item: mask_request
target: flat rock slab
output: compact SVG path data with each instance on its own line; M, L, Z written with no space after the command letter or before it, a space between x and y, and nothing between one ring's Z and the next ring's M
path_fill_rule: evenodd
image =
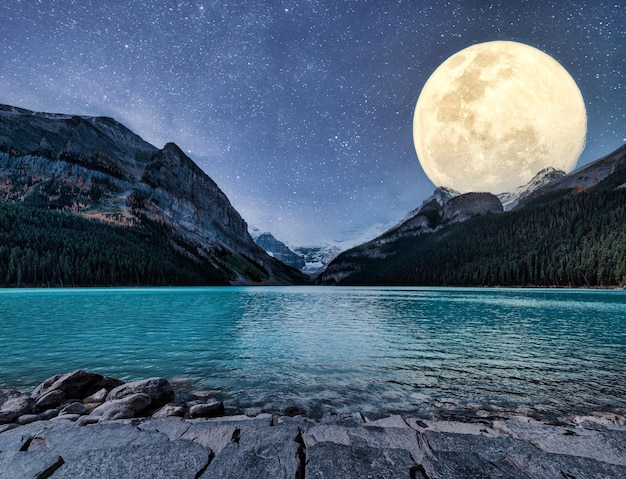
M328 443L320 443L306 450L306 479L332 479L336 478L349 479L363 479L367 478L386 479L411 479L411 470L417 466L408 451L401 449L386 449L364 446L350 446Z
M210 464L200 479L293 479L297 477L301 469L300 453L301 447L297 440L300 433L299 428L293 425L277 426L254 426L242 425L239 430L239 434L235 441L228 443Z
M0 432L0 479L171 478L236 479L360 478L455 479L459 478L622 479L626 478L624 439L626 428L610 430L604 429L565 428L537 423L519 424L514 420L498 424L470 427L459 424L390 419L366 423L339 418L337 423L294 417L260 417L252 418L239 417L213 419L194 419L172 418L118 420L86 425L60 419L15 426Z
M11 451L9 452L0 452L0 479L11 479L51 477L51 474L57 471L64 464L64 460L58 455L42 451L31 452L25 451Z
M105 478L142 479L148 478L157 479L195 479L198 475L209 462L209 455L206 449L201 446L188 441L169 441L156 444L144 445L134 445L109 449L99 449L89 451L79 457L64 464L53 474L52 479Z

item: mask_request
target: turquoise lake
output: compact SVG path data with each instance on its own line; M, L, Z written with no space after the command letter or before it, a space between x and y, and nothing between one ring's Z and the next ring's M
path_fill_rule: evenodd
M225 401L230 412L257 410L278 411L292 405L311 415L329 412L416 412L427 415L499 413L505 411L534 415L626 411L626 292L620 291L517 289L272 287L225 287L213 288L66 289L0 289L0 385L27 391L50 376L80 368L127 380L159 376L169 379L182 394L197 390Z

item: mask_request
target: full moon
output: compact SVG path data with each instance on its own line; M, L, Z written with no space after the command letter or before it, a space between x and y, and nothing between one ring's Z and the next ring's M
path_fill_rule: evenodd
M568 172L574 168L585 144L587 119L584 101L575 81L556 60L539 50L524 44L508 41L494 41L474 45L462 50L448 58L432 74L421 91L415 109L413 121L413 137L418 158L426 174L435 185L450 187L461 192L490 192L495 194L509 191L526 183L543 168L552 167Z

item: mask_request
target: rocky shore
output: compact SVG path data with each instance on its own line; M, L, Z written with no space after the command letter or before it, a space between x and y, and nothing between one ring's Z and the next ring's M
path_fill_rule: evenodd
M397 478L420 479L473 478L626 478L626 419L614 414L572 417L557 424L548 424L526 417L473 420L469 422L433 420L424 418L362 414L326 415L320 419L264 413L251 417L244 415L226 416L223 403L195 397L183 402L174 402L175 390L165 378L154 378L127 383L87 371L76 371L48 378L29 395L0 386L0 479L45 478L245 478L297 479L322 478Z

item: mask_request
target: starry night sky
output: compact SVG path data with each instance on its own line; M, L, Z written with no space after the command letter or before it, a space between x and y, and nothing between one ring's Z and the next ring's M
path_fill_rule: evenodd
M0 102L34 110L115 117L157 148L173 140L218 183L247 222L271 233L294 247L329 240L357 240L373 226L396 222L435 190L420 167L412 142L412 114L420 90L434 69L449 56L474 43L495 40L515 40L537 47L557 59L577 81L588 110L588 143L578 166L609 153L626 142L626 1L474 1L260 0L254 1L4 0L0 5Z

